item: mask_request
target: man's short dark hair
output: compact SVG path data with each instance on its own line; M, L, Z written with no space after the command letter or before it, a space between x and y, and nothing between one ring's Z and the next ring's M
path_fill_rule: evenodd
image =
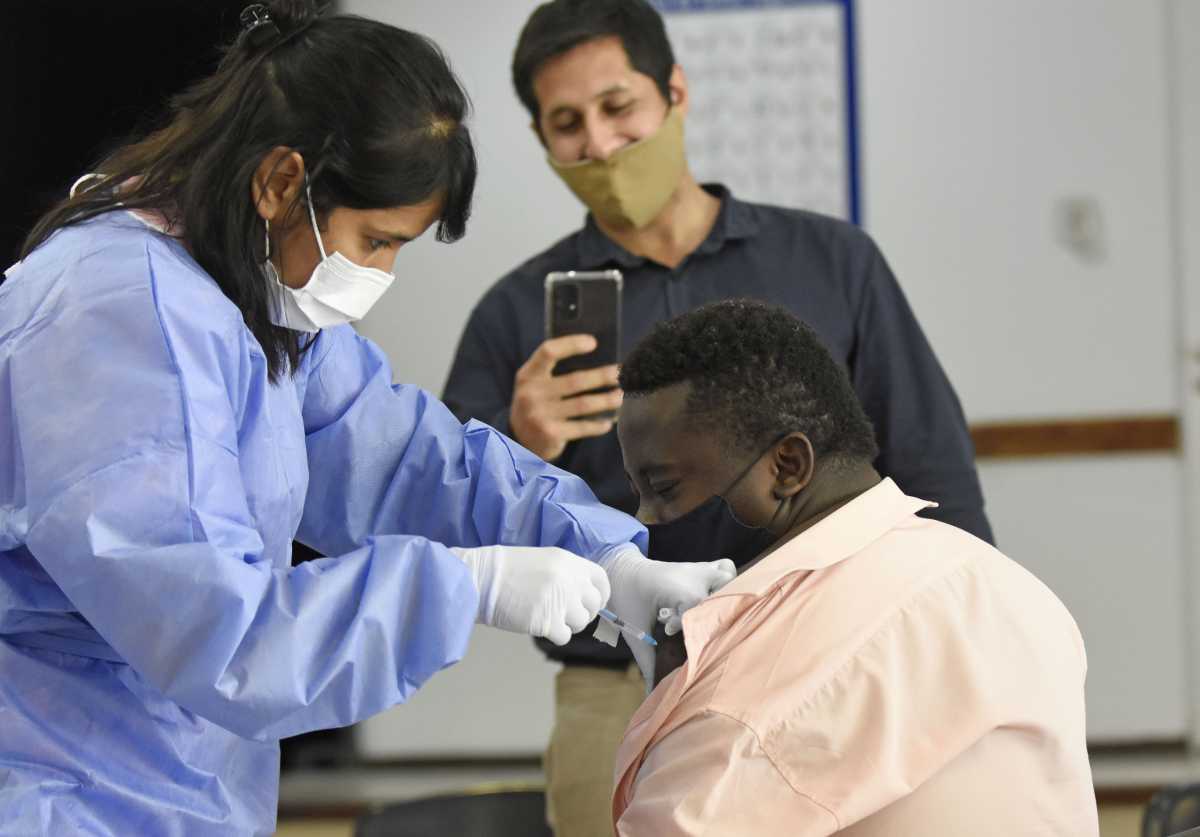
M756 454L791 431L802 431L810 440L818 458L872 462L879 455L873 431L844 368L836 362L811 328L783 308L743 298L709 304L657 325L631 352L620 371L620 386L632 399L687 381L693 385L686 408L689 418L702 428L716 432L731 450Z
M669 101L669 81L675 60L660 14L646 0L553 0L538 7L529 18L522 31L513 58L512 75L517 94L536 122L539 118L539 105L533 87L534 76L545 62L585 42L608 36L618 36L634 70L648 76L654 81L665 100Z

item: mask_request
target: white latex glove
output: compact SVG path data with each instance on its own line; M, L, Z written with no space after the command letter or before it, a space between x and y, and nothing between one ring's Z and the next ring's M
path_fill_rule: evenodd
M573 634L585 628L609 600L610 587L607 575L597 564L565 550L554 547L487 546L475 548L449 548L468 566L479 593L479 605L476 622L505 630L545 638L558 645L565 645Z
M646 558L632 544L609 551L597 562L608 575L613 591L607 608L632 626L650 634L662 610L670 610L677 620L684 612L736 577L736 567L729 559L700 563L659 562ZM653 681L655 651L653 647L633 637L627 637L626 642L630 647L649 688Z

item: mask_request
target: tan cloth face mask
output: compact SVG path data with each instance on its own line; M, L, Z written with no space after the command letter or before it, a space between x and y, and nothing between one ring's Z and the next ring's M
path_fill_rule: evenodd
M659 215L677 189L685 169L683 118L677 109L671 108L659 129L651 136L622 148L605 160L588 160L571 163L561 163L548 156L549 164L579 199L600 219L614 226L645 227Z

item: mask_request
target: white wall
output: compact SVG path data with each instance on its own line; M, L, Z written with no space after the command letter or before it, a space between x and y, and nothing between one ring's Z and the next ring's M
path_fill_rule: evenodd
M1178 349L1172 264L1165 0L1131 3L1121 0L965 0L859 0L863 184L867 227L883 246L973 420L1163 412L1178 410ZM1187 721L1180 469L1176 458L1152 456L984 465L981 472L1000 545L1047 581L1073 609L1089 647L1089 731L1099 740L1181 736ZM476 213L466 240L450 247L423 240L400 253L398 284L362 326L392 357L398 378L440 390L462 325L482 290L512 266L578 226L583 212L547 168L509 83L510 50L533 3L522 0L442 0L432 3L344 0L342 8L424 32L442 45L473 97L481 167ZM415 703L362 725L360 738L374 756L479 750L536 752L544 741L551 672L523 639L486 632L460 669L438 676ZM1102 214L1106 256L1097 262L1080 259L1055 241L1054 206L1063 197L1090 197ZM492 690L507 676L519 692L498 713ZM461 727L463 716L492 719L490 728Z
M965 0L860 0L866 224L892 262L973 419L1175 411L1178 404L1172 320L1174 281L1170 268L1166 32L1163 4L1157 1L1097 0ZM1108 256L1098 264L1086 264L1054 241L1054 201L1076 195L1096 197L1103 214Z
M1174 136L1173 151L1176 223L1174 228L1181 291L1180 308L1182 322L1180 351L1183 368L1179 389L1184 409L1184 509L1194 510L1200 500L1200 4L1192 0L1170 0L1168 25L1172 38L1171 42ZM1192 603L1200 601L1200 520L1193 514L1184 514L1185 576L1184 593ZM1190 679L1193 710L1191 720L1192 742L1200 742L1200 716L1194 711L1200 691L1200 608L1193 606L1188 613L1187 658L1191 664Z

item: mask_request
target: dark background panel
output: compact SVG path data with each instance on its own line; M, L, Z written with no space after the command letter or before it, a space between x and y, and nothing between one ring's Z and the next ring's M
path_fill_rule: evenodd
M66 193L71 183L107 151L159 114L172 93L214 69L219 58L219 45L238 33L238 16L246 0L106 0L4 0L0 5L0 68L4 80L0 152L0 271L15 261L20 242L41 213Z

